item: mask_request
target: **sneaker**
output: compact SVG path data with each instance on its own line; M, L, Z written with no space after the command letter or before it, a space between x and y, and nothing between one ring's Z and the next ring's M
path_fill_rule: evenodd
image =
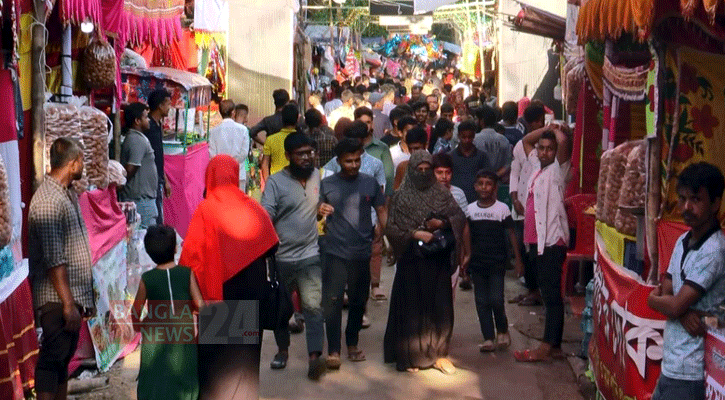
M507 332L508 333L499 334L497 337L497 347L500 349L504 349L508 348L511 344L511 339L509 333Z
M287 363L288 355L283 353L277 353L274 357L270 365L271 369L283 369L285 368Z
M326 372L326 365L327 363L325 357L319 356L321 357L309 361L308 378L315 381L320 379L322 375Z

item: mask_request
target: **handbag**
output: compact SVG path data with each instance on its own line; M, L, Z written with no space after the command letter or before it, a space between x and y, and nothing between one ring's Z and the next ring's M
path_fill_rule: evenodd
M284 286L278 281L277 267L274 255L266 258L267 272L267 278L265 294L260 301L259 309L260 313L260 328L264 330L268 330L287 329L289 320L293 313L293 307L290 295Z
M434 239L427 243L420 240L414 243L416 255L422 258L427 258L439 255L447 252L451 250L455 247L455 235L451 229L439 229L433 232Z

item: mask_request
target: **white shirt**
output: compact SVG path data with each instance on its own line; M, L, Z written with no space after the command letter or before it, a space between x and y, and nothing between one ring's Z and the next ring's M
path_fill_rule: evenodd
M564 180L562 174L562 168L556 158L552 164L541 170L540 164L536 166L527 184L526 196L532 190L534 197L534 205L536 218L537 250L539 255L543 254L545 247L554 246L561 238L567 245L569 241L569 227L564 202Z
M403 151L399 143L390 148L391 157L394 165L394 168L396 171L399 164L410 159L410 154Z
M342 99L336 98L335 99L328 101L324 106L325 115L328 116L335 110L343 105L343 104L341 100Z
M509 186L510 193L517 192L517 198L521 204L525 207L528 193L527 188L528 183L534 168L534 166L529 160L525 153L522 140L520 141L513 147L513 159L511 164L510 181L510 188ZM518 214L513 207L512 214L512 218L515 220L523 220L525 215L518 215ZM533 149L530 154L536 155L536 149Z
M229 118L226 118L217 126L211 129L209 133L208 144L211 159L216 155L223 154L229 155L239 162L240 166L240 177L239 175L240 188L244 190L246 185L246 172L244 165L249 152L250 140L249 131L244 125L240 124Z
M452 195L453 195L454 199L464 213L468 218L468 203L465 194L462 189L455 186L451 186L450 189Z

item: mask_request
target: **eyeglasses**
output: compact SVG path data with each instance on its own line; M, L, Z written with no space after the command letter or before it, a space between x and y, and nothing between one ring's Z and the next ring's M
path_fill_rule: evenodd
M309 150L307 151L298 151L292 152L293 155L300 158L313 158L315 155L315 151L313 150Z

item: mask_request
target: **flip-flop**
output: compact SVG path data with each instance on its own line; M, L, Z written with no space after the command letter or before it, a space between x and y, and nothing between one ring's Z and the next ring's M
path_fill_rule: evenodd
M366 358L362 350L358 350L354 352L348 352L348 360L352 362L359 362L366 361Z
M339 356L335 356L329 355L328 356L326 360L327 368L332 370L336 370L340 368L341 366L341 360Z
M518 303L524 300L527 296L526 294L521 294L507 301L511 304L515 303Z
M527 350L514 352L514 357L517 362L530 362L528 363L544 362L546 363L551 362L551 357L547 356L543 358L533 358L531 350Z
M381 293L374 294L372 290L371 291L370 298L373 300L378 301L382 301L387 300L387 298L385 294Z

